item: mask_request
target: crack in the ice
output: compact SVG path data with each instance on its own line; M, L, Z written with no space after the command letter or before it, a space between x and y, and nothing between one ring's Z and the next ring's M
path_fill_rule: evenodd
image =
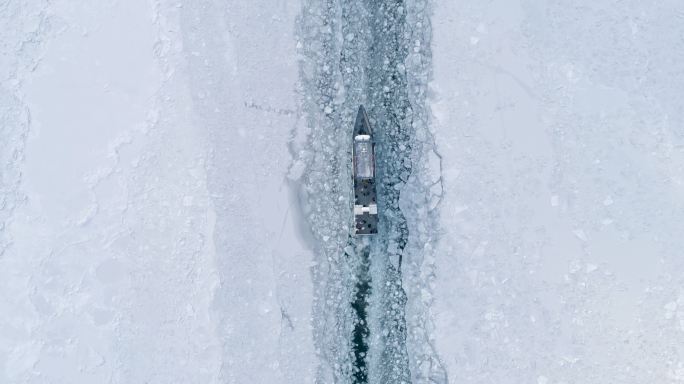
M292 320L286 309L281 305L280 304L281 318L283 320L290 330L294 330L294 326Z
M294 115L295 111L291 109L273 107L269 105L259 104L252 100L248 101L244 101L244 106L250 109L253 109L265 112L273 113L286 116Z

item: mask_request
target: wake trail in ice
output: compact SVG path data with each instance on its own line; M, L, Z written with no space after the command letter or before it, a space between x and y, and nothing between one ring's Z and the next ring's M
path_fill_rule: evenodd
M300 67L301 117L304 124L293 137L306 136L306 140L292 144L297 158L290 173L301 175L300 201L315 241L315 258L312 270L314 285L314 338L321 362L317 376L319 382L353 383L409 383L412 379L407 342L407 328L405 316L407 297L402 284L401 265L409 243L409 224L400 207L401 194L413 172L415 155L416 127L425 128L425 119L417 121L409 87L416 77L407 75L407 60L415 45L416 25L410 28L407 16L416 8L424 8L424 2L397 0L371 1L331 0L307 0L298 21L298 51L301 56ZM370 238L352 236L351 132L357 109L362 104L366 107L377 141L376 154L380 224L378 235ZM418 102L424 105L424 94Z

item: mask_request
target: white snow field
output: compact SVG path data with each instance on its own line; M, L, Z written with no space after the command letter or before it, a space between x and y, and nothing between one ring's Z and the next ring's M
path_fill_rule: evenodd
M282 0L134 1L9 0L0 5L0 384L69 383L155 384L184 383L332 383L603 384L684 383L684 96L684 7L679 1L405 0ZM362 243L350 236L350 127L359 104L366 104L377 140L379 205L383 233Z
M682 2L672 1L649 3L638 1L500 1L433 2L433 129L441 153L446 194L440 212L442 236L435 263L432 295L435 345L452 383L684 383L684 97L684 30Z
M0 160L0 383L280 383L311 382L315 361L310 325L311 309L310 252L298 236L286 177L291 157L287 144L295 123L297 68L293 33L300 6L296 1L151 2L128 0L100 2L36 1L0 3Z

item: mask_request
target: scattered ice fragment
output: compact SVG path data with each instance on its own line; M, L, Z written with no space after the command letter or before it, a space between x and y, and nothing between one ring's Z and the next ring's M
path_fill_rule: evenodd
M568 363L573 364L577 363L580 359L576 357L570 356L563 356L563 360Z
M479 38L474 36L471 36L470 39L470 43L471 45L475 45L479 42Z
M388 248L387 249L388 253L393 254L397 252L398 250L398 244L395 242L393 241L388 244Z
M682 362L678 362L677 367L673 369L670 370L669 377L677 382L683 382L684 380L684 363Z
M570 265L569 272L572 274L579 272L581 270L581 266L579 262L575 261Z
M183 206L188 207L192 206L193 204L193 197L191 196L185 196L183 199Z
M611 196L607 196L604 200L603 202L604 206L608 206L612 205L614 201L613 200Z
M596 271L598 268L598 266L594 264L590 263L589 262L586 266L586 272L589 273Z
M331 114L333 110L332 109L330 106L326 106L324 110L325 114Z
M577 238L578 238L582 241L585 242L587 241L587 237L583 229L579 228L573 231L573 232Z
M559 196L557 195L552 195L550 199L550 202L551 206L555 207L559 205Z
M542 375L537 378L537 383L540 384L548 384L548 378L545 376Z
M290 180L295 181L299 180L304 173L306 167L305 163L301 160L296 160L292 165L288 173L288 177Z
M676 302L674 301L668 303L664 306L665 312L665 316L664 314L665 319L669 320L673 318L675 314L675 312L678 306Z

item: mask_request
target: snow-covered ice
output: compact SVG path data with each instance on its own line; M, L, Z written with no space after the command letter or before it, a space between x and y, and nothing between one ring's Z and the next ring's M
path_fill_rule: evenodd
M498 1L490 2L433 2L433 129L443 158L445 195L440 212L441 239L434 266L434 341L452 383L680 383L684 353L684 333L674 305L684 292L682 169L683 82L681 4L674 1L657 3L596 1L586 2Z
M0 4L0 383L541 383L684 383L684 207L683 10L679 2L600 1L287 0L175 2L119 0L103 2L33 0ZM380 235L362 240L351 237L350 131L359 103L367 107L377 140Z
M2 60L1 121L2 196L0 282L0 383L178 383L311 382L315 363L310 323L311 307L310 250L297 235L296 214L286 176L291 157L287 144L295 123L297 69L293 35L298 3L248 2L179 3L118 1L104 3L35 1L0 5Z

